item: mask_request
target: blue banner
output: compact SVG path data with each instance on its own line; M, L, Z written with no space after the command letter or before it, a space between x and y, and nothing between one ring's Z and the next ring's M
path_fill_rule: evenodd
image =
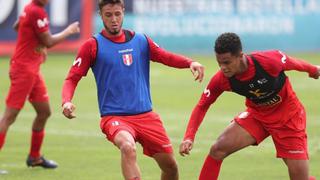
M320 0L223 0L200 0L196 1L192 0L137 0L129 2L133 4L129 12L126 12L124 27L130 29L140 32L144 32L161 46L167 49L180 52L199 53L212 53L214 41L218 35L224 32L235 32L241 36L244 46L244 51L249 51L271 49L280 49L284 51L293 51L297 52L319 50L320 44L320 9ZM96 20L96 32L100 31L103 27L100 19L97 15Z

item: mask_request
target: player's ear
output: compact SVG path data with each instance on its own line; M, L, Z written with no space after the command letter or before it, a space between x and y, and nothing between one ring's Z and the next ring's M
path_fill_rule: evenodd
M98 13L100 16L101 17L102 17L102 13L100 9L98 12Z

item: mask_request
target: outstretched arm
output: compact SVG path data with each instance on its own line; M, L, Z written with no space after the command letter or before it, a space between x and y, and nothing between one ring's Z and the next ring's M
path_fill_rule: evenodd
M148 41L150 49L150 57L153 61L161 63L171 67L180 68L190 68L191 71L194 76L196 81L202 82L204 75L204 68L200 63L192 61L192 60L184 56L167 51L160 47L149 38L148 37Z
M213 104L216 100L222 93L223 91L231 89L228 83L228 82L221 72L218 72L211 80L207 87L204 91L198 103L193 110L185 133L184 138L181 144L180 145L179 153L183 156L188 155L192 149L195 136L205 116L205 115L211 104Z
M49 30L42 33L39 36L41 43L47 47L48 48L52 47L57 44L61 42L71 35L76 34L80 32L79 23L80 22L75 22L71 24L65 29L59 33L55 34L52 35L50 31Z
M309 75L311 78L318 79L320 75L320 66L316 66L317 68L317 69L316 73Z
M284 69L287 70L295 70L303 72L306 72L310 75L308 76L316 79L318 79L319 75L319 66L316 66L309 63L303 60L302 60L288 56L284 54L279 51L282 56L282 62L284 65Z

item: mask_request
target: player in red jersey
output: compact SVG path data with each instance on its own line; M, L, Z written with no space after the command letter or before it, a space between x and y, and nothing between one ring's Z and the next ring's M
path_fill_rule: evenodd
M159 115L152 111L151 100L149 92L149 64L150 60L164 64L176 68L189 68L195 74L195 80L203 81L203 66L185 57L168 52L158 46L148 37L140 33L122 29L122 24L124 16L124 4L123 0L100 0L99 5L100 13L105 29L83 44L64 83L62 95L63 99L63 114L68 118L74 118L74 111L75 107L71 102L77 84L82 77L86 75L89 69L91 68L95 76L98 92L98 98L101 117L100 126L102 131L106 136L119 150L121 154L121 164L123 176L127 180L141 180L141 174L136 159L136 142L139 142L143 147L143 153L148 156L153 158L158 164L162 172L161 177L162 180L178 180L178 170L176 162L173 156L173 151L172 146L163 126Z
M56 168L57 164L53 161L47 160L41 155L40 151L44 135L44 130L46 122L51 113L49 105L49 100L44 80L40 72L40 65L45 61L46 55L46 49L51 47L61 42L68 37L79 32L80 31L78 22L73 23L61 32L56 34L51 34L49 27L49 20L44 7L48 4L49 0L34 0L25 7L23 12L14 25L14 29L18 32L16 49L10 63L10 70L9 72L11 83L10 89L6 99L6 108L0 122L0 150L3 146L5 141L5 137L9 127L15 120L20 111L23 107L26 100L28 99L36 111L36 116L33 123L32 128L31 148L27 160L27 166L40 166L46 168Z
M249 55L243 53L240 38L234 33L224 33L218 37L215 43L215 50L216 56L220 69L212 78L192 112L183 141L180 146L180 154L183 156L189 154L192 148L196 133L208 109L224 91L231 91L246 97L246 103L247 109L238 115L219 137L211 148L202 168L199 179L202 180L213 180L218 178L221 164L224 158L233 153L250 145L257 145L270 135L272 137L277 151L277 157L282 158L288 168L289 174L291 180L308 180L308 157L306 127L306 116L304 108L293 91L288 77L284 73L284 71L295 70L308 73L311 78L318 79L320 74L320 66L315 66L288 56L281 52L275 50L271 51L255 52Z

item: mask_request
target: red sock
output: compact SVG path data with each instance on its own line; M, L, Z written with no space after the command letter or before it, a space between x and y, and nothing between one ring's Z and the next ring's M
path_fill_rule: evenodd
M1 150L5 142L6 132L2 132L1 134L0 132L0 150Z
M208 155L203 165L199 178L199 180L217 180L219 175L220 169L222 162L222 160L216 160L212 158L212 157Z
M309 176L309 180L315 180L317 179L313 176Z
M33 129L32 134L31 145L30 149L30 153L29 155L33 158L39 158L40 156L40 151L42 144L45 133L44 130L38 131L34 131Z

